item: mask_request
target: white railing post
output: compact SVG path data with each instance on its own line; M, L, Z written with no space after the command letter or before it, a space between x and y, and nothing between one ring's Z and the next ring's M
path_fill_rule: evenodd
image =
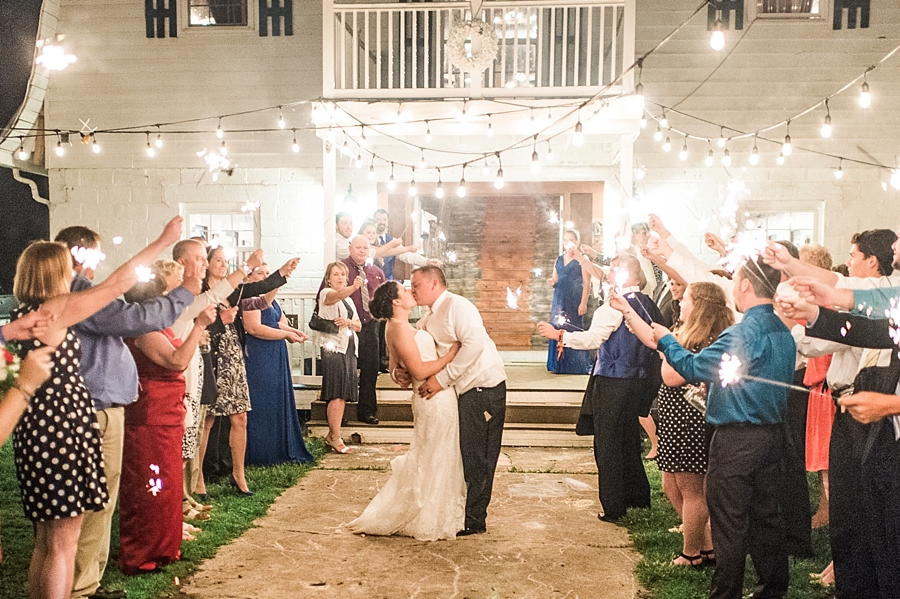
M334 4L333 0L323 0L323 26L322 30L323 40L323 97L330 98L334 97L335 83L334 77L335 69L335 56L334 39L335 19Z
M624 0L625 12L624 24L623 53L622 59L623 63L623 71L633 64L635 59L635 37L636 15L636 0ZM634 87L634 70L627 73L623 78L622 83L622 88L625 93L633 93Z

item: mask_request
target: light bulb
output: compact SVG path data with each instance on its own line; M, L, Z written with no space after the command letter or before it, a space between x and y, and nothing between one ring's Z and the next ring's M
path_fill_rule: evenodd
M642 129L646 128L647 124L647 121L646 116L642 116L639 123L640 124L640 128Z
M729 151L727 148L724 151L723 156L721 160L722 165L726 167L730 166L732 162Z
M502 168L499 168L494 182L495 189L501 189L504 187L504 183L503 172Z
M554 154L548 142L548 150L546 156L547 160L551 163L554 159Z
M642 108L644 104L644 91L642 83L639 82L635 87L635 95L640 101Z
M839 168L834 171L834 175L835 179L840 180L843 178L842 164L839 164Z
M432 136L430 128L430 124L426 120L426 131L425 138L426 142L431 142L432 140Z
M791 155L792 149L791 139L790 135L786 135L784 141L781 151L781 154L786 157Z
M891 171L890 183L892 187L896 190L900 190L900 168Z
M859 97L859 105L863 108L869 108L871 105L871 95L870 95L868 83L864 81L863 85L862 83L861 93Z
M704 162L707 167L711 167L713 165L714 159L714 154L712 149L710 149L706 158Z
M221 125L221 119L220 117L216 133L217 137L221 139L224 137L224 132Z
M656 142L661 141L663 136L662 131L661 125L658 125L657 130L654 134L653 138Z
M664 112L659 122L659 123L662 128L668 128L669 126L667 118Z
M487 131L487 135L488 137L492 137L494 135L494 131L492 127L492 122L489 121L488 124Z
M100 153L101 149L101 148L97 141L95 136L93 134L92 137L92 149L95 154Z
M284 119L283 114L281 110L279 110L279 115L278 126L281 130L286 128L286 123Z
M395 179L393 173L390 176L387 186L388 186L388 189L392 191L396 189L396 184Z
M226 143L223 139L220 149L220 154L223 156L227 156L228 152L227 145L226 147Z
M680 160L684 161L687 159L688 155L688 149L687 145L685 141L681 150L679 153L679 156Z
M361 154L358 154L355 161L355 166L357 169L362 167L362 165Z
M582 146L584 141L581 121L579 120L576 124L572 140L573 145L577 147Z
M426 167L424 152L424 149L421 153L420 161L419 164L419 168L421 169L425 169Z
M759 163L759 154L758 149L755 142L749 157L749 163L754 166Z
M294 153L299 153L300 149L300 147L298 143L296 138L296 134L295 133L292 142L292 149Z
M415 197L417 194L416 184L414 179L412 179L409 186L408 193L411 197Z
M725 45L724 31L722 30L723 22L718 18L715 22L713 31L710 38L710 47L716 51L721 51Z
M466 186L464 176L460 181L457 191L457 195L460 199L461 198L465 197L466 193Z
M785 162L785 157L784 155L780 153L776 160L777 165L782 166Z
M727 138L725 138L723 134L717 141L717 146L721 148L725 147L727 143Z
M59 139L55 150L57 156L61 157L64 155L65 151L61 142Z
M158 133L155 142L156 147L158 148L162 148L163 146L163 140L161 136L161 133Z
M340 148L341 153L344 155L348 155L350 150L349 147L348 141L345 139L343 142L342 146Z
M830 115L826 115L824 122L820 130L821 136L824 138L830 138L832 135L832 130L831 119Z
M365 134L365 130L363 126L361 129L361 136L359 140L359 145L364 148L368 148L368 141Z
M667 135L663 144L662 148L664 152L669 152L671 149L671 144L670 139Z
M643 180L646 174L646 169L643 165L639 165L641 166L635 168L634 171L635 178L638 180ZM573 228L568 226L565 228Z
M539 156L536 150L532 152L531 165L530 170L534 173L539 173L541 165L540 164Z
M146 147L146 152L148 156L148 157L153 158L155 155L155 150L149 141L148 140Z
M445 193L443 187L442 182L439 178L435 192L435 196L437 199L441 199L444 197Z
M29 154L26 150L24 146L24 142L22 142L18 151L18 156L19 160L24 161L29 158ZM95 152L99 151L96 146L96 140L94 140Z
M370 165L370 168L368 174L368 179L370 180L374 180L375 178L375 172L374 165Z

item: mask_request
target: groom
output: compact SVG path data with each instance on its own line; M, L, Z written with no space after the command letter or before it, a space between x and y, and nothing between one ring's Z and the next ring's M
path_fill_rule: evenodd
M478 310L470 301L447 290L444 272L437 266L424 266L412 272L411 289L418 305L430 307L430 311L418 323L419 328L427 331L436 340L438 355L444 355L453 343L460 341L461 347L457 355L443 370L422 383L419 389L420 396L430 398L445 388L455 387L458 394L459 424L459 438L467 490L465 526L456 536L466 536L485 532L487 509L491 497L494 474L500 451L506 406L506 375L501 358L494 343L487 334ZM398 366L391 377L405 388L412 382L409 374Z

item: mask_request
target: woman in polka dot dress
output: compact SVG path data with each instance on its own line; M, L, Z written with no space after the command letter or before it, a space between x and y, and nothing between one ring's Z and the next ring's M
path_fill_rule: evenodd
M705 397L705 390L693 389L663 360L662 373L664 383L658 393L659 417L658 435L659 439L658 467L663 474L663 489L683 521L683 551L673 562L673 565L699 567L715 558L708 525L708 514L704 488L708 451L705 416L688 402L684 395L698 392ZM734 322L732 310L727 306L724 291L717 285L705 281L688 285L680 304L682 325L675 334L680 344L696 352L709 345ZM623 298L613 298L610 305L624 312L626 321L636 335L649 347L656 347L651 326L639 318L632 318L633 310Z
M93 314L129 288L136 280L135 268L141 264L150 264L157 255L181 236L183 218L177 217L170 221L159 238L118 269L105 281L83 292L69 293L73 275L71 254L63 243L37 242L26 248L18 260L14 282L14 294L20 306L13 314L14 320L40 308L54 317L47 331L38 338L20 343L24 354L43 346L56 347L50 378L36 390L14 433L14 452L17 476L25 514L35 525L35 545L29 572L29 591L32 598L68 598L72 586L75 555L84 511L99 511L108 499L97 418L79 370L80 350L78 339L68 328Z

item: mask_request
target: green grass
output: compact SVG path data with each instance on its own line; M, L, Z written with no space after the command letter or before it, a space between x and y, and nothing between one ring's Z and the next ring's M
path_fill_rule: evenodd
M668 532L668 529L680 524L680 519L661 489L661 475L654 462L645 462L652 489L652 510L630 510L624 522L630 532L635 547L644 557L635 567L637 579L653 599L705 599L709 593L712 568L696 570L690 568L674 566L670 563L682 550L682 535ZM787 599L822 599L833 597L833 591L811 584L809 574L820 571L831 561L827 528L813 530L814 558L798 560L791 558L790 567L791 579ZM748 558L745 580L745 594L750 593L756 581L755 573ZM819 488L815 478L810 476L812 506L817 505Z
M119 572L116 567L118 540L118 530L115 524L112 533L112 552L102 584L115 588L127 589L129 599L149 599L171 595L177 591L176 577L183 580L196 570L201 562L215 555L218 548L236 538L253 526L253 521L266 514L269 506L284 490L292 486L316 464L284 464L278 466L262 468L248 468L246 478L255 495L248 498L234 495L226 482L209 486L210 501L214 506L211 520L195 524L204 530L196 535L196 540L182 544L182 559L158 572L128 577ZM0 448L0 512L2 516L2 535L3 561L0 566L0 599L27 597L25 586L33 545L32 524L23 517L15 476L11 444L7 443ZM306 442L310 452L318 459L323 455L325 447L320 439L311 439Z

